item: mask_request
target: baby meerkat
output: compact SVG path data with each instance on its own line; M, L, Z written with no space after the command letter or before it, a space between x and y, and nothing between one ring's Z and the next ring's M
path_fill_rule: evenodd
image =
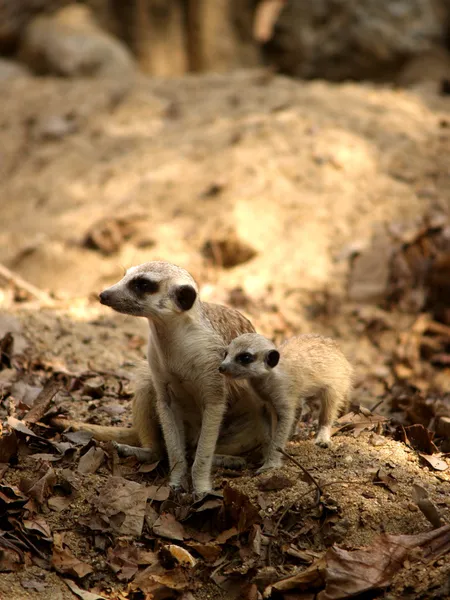
M278 350L271 341L259 334L247 333L236 338L229 344L224 358L219 368L220 373L233 379L247 379L251 386L262 401L271 405L275 410L277 421L265 458L265 462L258 472L281 466L281 455L276 448L284 448L293 430L296 414L301 411L305 398L319 396L321 403L318 432L314 443L326 448L330 442L331 427L340 410L348 402L352 384L352 367L334 340L318 335L303 335L291 338L283 343Z

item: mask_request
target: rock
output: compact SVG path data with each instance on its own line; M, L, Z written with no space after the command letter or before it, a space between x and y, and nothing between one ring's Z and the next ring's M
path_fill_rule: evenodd
M425 82L439 82L450 74L450 53L443 48L435 48L430 51L420 55L411 60L399 74L396 79L396 83L403 86L413 86Z
M34 71L38 74L53 74L68 77L87 76L123 78L132 75L135 70L134 62L130 53L122 43L100 29L96 23L89 8L85 6L73 4L60 10L53 15L42 15L35 18L25 29L19 55L22 60Z
M78 127L76 122L72 117L72 115L66 115L62 116L58 115L50 115L50 116L39 119L38 120L32 129L32 134L35 140L59 140L77 131Z
M315 2L308 0L298 0L294 2L287 2L275 26L274 36L264 49L268 59L286 73L305 78L322 78L338 81L349 79L391 79L409 60L436 46L443 45L445 22L442 18L442 7L428 0L322 0Z
M56 9L68 3L68 0L0 0L0 51L10 51L14 49L23 30L30 20L37 14L44 11L48 12Z
M0 58L0 81L8 80L29 75L28 70L23 66L15 62Z

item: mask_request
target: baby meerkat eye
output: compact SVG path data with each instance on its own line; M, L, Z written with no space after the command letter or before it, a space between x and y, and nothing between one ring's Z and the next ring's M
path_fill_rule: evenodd
M142 277L139 277L134 279L129 282L129 286L132 291L138 295L151 294L156 293L159 289L159 283L155 281Z
M236 357L236 362L241 363L239 364L246 365L251 364L255 360L254 356L250 353L246 352L239 354Z

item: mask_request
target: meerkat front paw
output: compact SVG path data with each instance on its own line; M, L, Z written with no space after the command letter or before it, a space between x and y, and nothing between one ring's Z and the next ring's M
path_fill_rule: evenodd
M326 442L327 441L322 441L316 440L315 443L318 447L323 448L329 448L331 444L330 441Z
M210 476L210 468L205 468L205 465L203 463L197 464L195 460L192 469L192 477L193 489L195 494L202 494L210 492L213 488L212 483Z

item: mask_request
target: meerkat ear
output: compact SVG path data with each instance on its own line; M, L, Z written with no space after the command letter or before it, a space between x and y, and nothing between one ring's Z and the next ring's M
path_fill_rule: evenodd
M266 355L265 360L266 364L271 368L274 368L278 364L280 357L280 353L276 350L270 350Z
M174 291L174 299L176 304L182 311L186 311L191 309L197 297L197 293L195 289L190 285L182 285L176 287Z

